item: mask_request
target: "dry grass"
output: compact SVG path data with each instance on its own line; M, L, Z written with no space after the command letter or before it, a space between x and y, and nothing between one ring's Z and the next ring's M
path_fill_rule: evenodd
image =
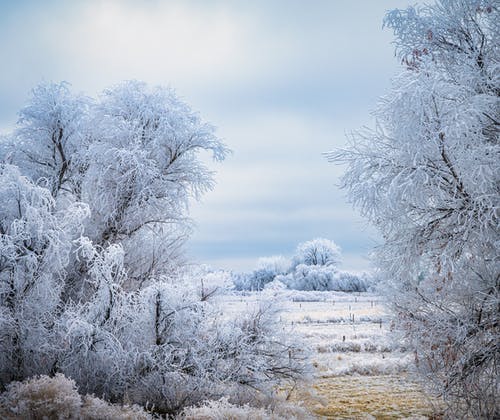
M320 418L333 419L422 419L435 418L433 406L434 402L429 399L408 372L408 366L411 362L411 355L397 344L392 342L389 336L389 314L378 296L369 293L353 294L344 294L338 293L327 300L312 302L289 303L286 318L289 322L293 321L313 350L314 381L308 390L295 391L291 399L300 401Z
M345 376L317 378L313 386L313 392L308 395L299 392L292 398L303 401L305 406L315 413L319 418L334 419L375 419L379 420L400 419L424 419L433 418L433 408L431 402L425 395L419 386L404 375L380 375L378 376Z

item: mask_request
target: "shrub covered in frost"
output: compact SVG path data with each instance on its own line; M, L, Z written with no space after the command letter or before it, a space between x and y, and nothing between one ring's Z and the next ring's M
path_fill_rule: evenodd
M372 281L372 276L365 272L359 274L342 271L338 271L335 276L333 284L331 290L339 291L352 292L366 292L371 287Z
M355 292L363 292L367 291L370 284L369 275L365 274L360 275L338 270L334 267L330 266L309 266L302 264L295 268L293 272L285 276L280 276L276 278L285 284L291 289L309 291L332 291Z
M75 382L61 374L57 374L53 377L42 376L21 382L11 382L4 393L0 395L0 418L7 420L12 419L34 420L39 419L86 419L91 420L104 419L131 420L152 419L151 415L138 406L123 406L112 404L90 395L81 396L78 392Z

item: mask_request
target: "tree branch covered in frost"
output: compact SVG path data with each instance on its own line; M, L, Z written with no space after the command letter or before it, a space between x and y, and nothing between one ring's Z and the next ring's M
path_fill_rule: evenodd
M477 0L440 0L430 6L391 11L384 23L395 31L396 51L407 67L393 82L393 88L380 102L375 112L377 127L353 134L349 149L330 153L331 160L349 165L341 183L348 190L351 201L382 233L386 243L377 250L378 261L385 273L387 293L392 301L402 333L415 350L417 365L430 384L450 402L452 412L490 418L498 416L498 398L499 332L498 322L500 287L498 215L500 205L499 128L500 115L499 56L499 5L497 1Z
M18 169L12 165L0 164L0 200L2 204L0 211L0 328L1 332L0 345L0 382L4 383L11 379L18 379L41 372L50 371L54 360L50 338L53 333L54 314L59 312L63 303L61 299L72 246L72 240L75 229L74 223L68 215L62 216L56 212L54 200L49 190L35 185L28 178L21 176ZM77 218L88 213L85 208L76 204L68 210Z
M272 395L278 382L298 380L305 370L303 353L295 344L291 335L278 328L275 314L268 308L233 319L220 318L220 309L210 298L214 293L200 293L182 280L183 244L190 232L188 206L190 198L197 198L213 186L212 174L197 157L200 152L211 152L215 160L223 160L229 151L214 134L214 130L168 89L150 88L139 82L126 82L108 90L97 100L72 94L66 84L43 84L34 89L31 103L22 110L18 129L0 142L0 389L5 389L10 382L34 376L62 373L74 380L81 392L92 393L112 402L132 401L153 408L157 413L176 414L187 406L227 396L235 403L256 402L261 394Z
M67 83L58 84L41 84L33 89L31 103L21 110L17 130L7 138L7 144L4 151L8 162L18 165L23 172L36 182L42 182L51 192L55 198L61 191L72 191L78 189L80 180L78 166L75 159L85 148L88 140L85 131L81 129L89 124L88 118L93 104L90 98L72 94Z

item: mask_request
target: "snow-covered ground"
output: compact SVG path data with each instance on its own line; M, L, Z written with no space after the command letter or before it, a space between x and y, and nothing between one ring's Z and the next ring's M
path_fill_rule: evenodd
M328 418L425 418L432 413L431 403L422 391L408 368L411 362L412 355L389 337L390 318L381 296L371 293L313 292L268 290L261 292L227 294L220 297L224 314L229 315L257 304L262 299L271 299L281 305L280 319L284 328L292 328L304 341L304 345L309 348L314 369L312 382L308 389L298 391L295 397L320 416Z

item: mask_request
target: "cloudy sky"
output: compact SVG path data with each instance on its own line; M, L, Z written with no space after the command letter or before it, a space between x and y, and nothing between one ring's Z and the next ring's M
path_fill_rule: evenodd
M140 79L152 84L170 85L207 120L218 126L218 132L234 153L226 162L212 166L217 172L217 187L199 203L193 203L192 214L198 225L189 245L190 256L195 260L219 267L242 270L251 268L258 257L280 254L290 256L299 242L318 237L333 239L343 250L345 269L365 269L369 265L366 255L379 239L376 233L354 212L337 185L342 168L327 162L321 153L345 145L346 134L364 125L373 125L370 113L398 70L389 30L382 30L382 19L387 9L407 7L409 0L263 0L259 1L217 0L180 1L160 0L111 1L83 0L46 0L42 1L0 0L0 96L0 131L7 132L15 126L18 111L26 102L30 89L40 81L69 81L74 89L94 96L104 88L126 79Z

